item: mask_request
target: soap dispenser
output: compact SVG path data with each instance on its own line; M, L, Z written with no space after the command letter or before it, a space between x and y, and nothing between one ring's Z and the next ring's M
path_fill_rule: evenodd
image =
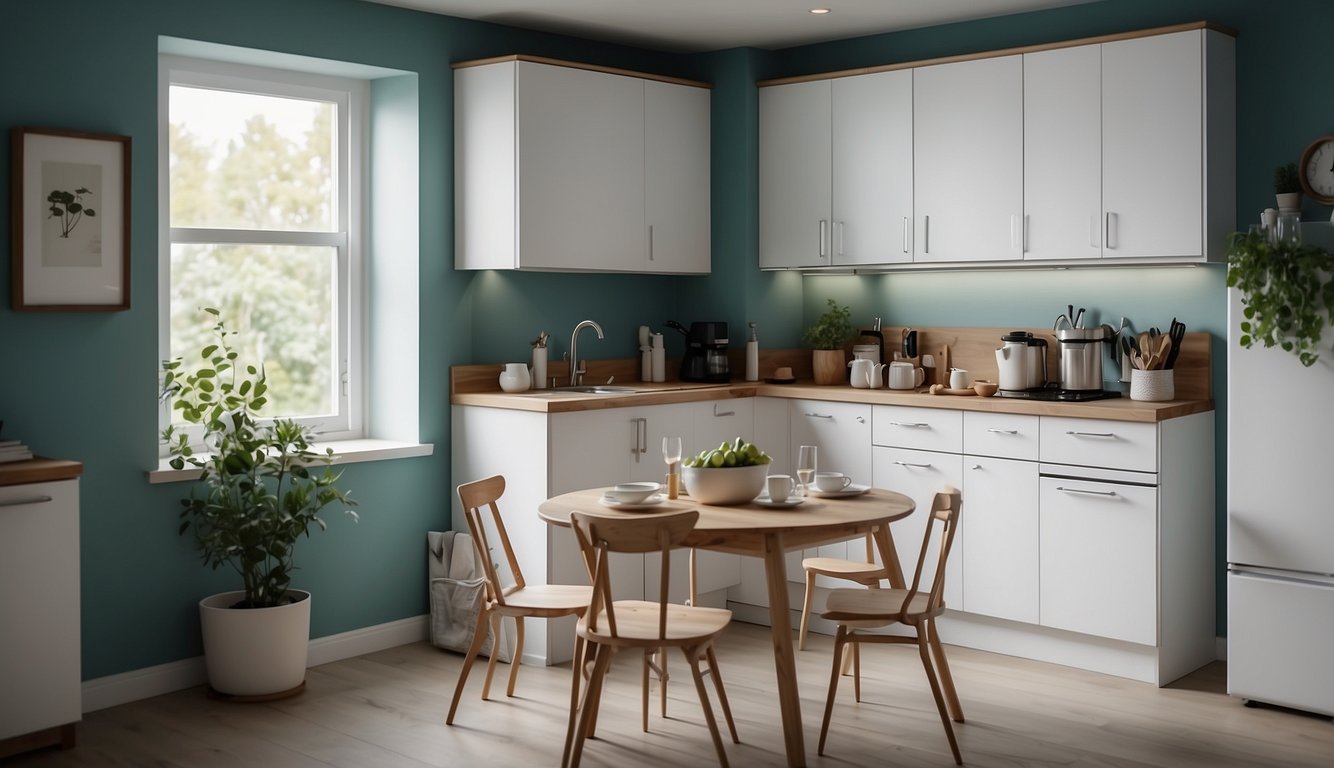
M756 322L749 322L750 333L749 338L746 343L745 356L745 381L759 381L759 367L758 356L759 352L756 328Z

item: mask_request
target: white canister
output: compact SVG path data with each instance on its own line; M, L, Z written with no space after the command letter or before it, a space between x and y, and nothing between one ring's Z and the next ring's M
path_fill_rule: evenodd
M527 391L531 385L531 376L525 363L507 363L499 376L499 385L504 392L514 393Z
M850 378L851 386L855 388L870 388L874 363L868 359L854 359L848 363L851 369Z
M652 382L665 382L665 350L662 333L655 333L651 335L651 364Z
M968 371L962 369L954 368L950 370L949 385L951 389L960 390L968 388L969 384L968 379Z
M1174 385L1174 369L1149 370L1133 369L1131 373L1130 388L1130 396L1132 400L1153 402L1168 401L1175 399Z
M537 389L544 389L547 385L547 370L548 352L547 347L534 347L532 354L532 369L531 373L532 383L532 388Z

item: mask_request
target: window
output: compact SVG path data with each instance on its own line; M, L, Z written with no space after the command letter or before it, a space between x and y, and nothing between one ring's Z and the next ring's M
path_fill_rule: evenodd
M160 343L163 359L201 348L213 324L200 308L217 307L231 330L240 331L241 359L265 365L270 391L269 416L295 418L313 426L324 440L362 437L366 384L362 348L361 168L366 82L210 61L164 57L162 71L160 155L164 172L165 219Z

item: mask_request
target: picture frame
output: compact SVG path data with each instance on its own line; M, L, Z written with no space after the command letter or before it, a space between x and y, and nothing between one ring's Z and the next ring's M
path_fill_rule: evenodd
M118 311L130 309L131 136L21 126L11 129L11 305L15 311Z

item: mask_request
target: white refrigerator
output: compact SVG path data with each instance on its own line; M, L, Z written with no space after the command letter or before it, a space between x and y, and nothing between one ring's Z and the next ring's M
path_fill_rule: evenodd
M1230 289L1227 352L1228 401L1227 408L1227 653L1229 694L1250 700L1334 716L1334 402L1334 328L1326 330L1319 361L1306 369L1294 355L1277 348L1243 349L1238 343L1242 306L1236 289ZM1304 237L1309 241L1318 238L1322 245L1334 244L1329 224L1305 225Z

